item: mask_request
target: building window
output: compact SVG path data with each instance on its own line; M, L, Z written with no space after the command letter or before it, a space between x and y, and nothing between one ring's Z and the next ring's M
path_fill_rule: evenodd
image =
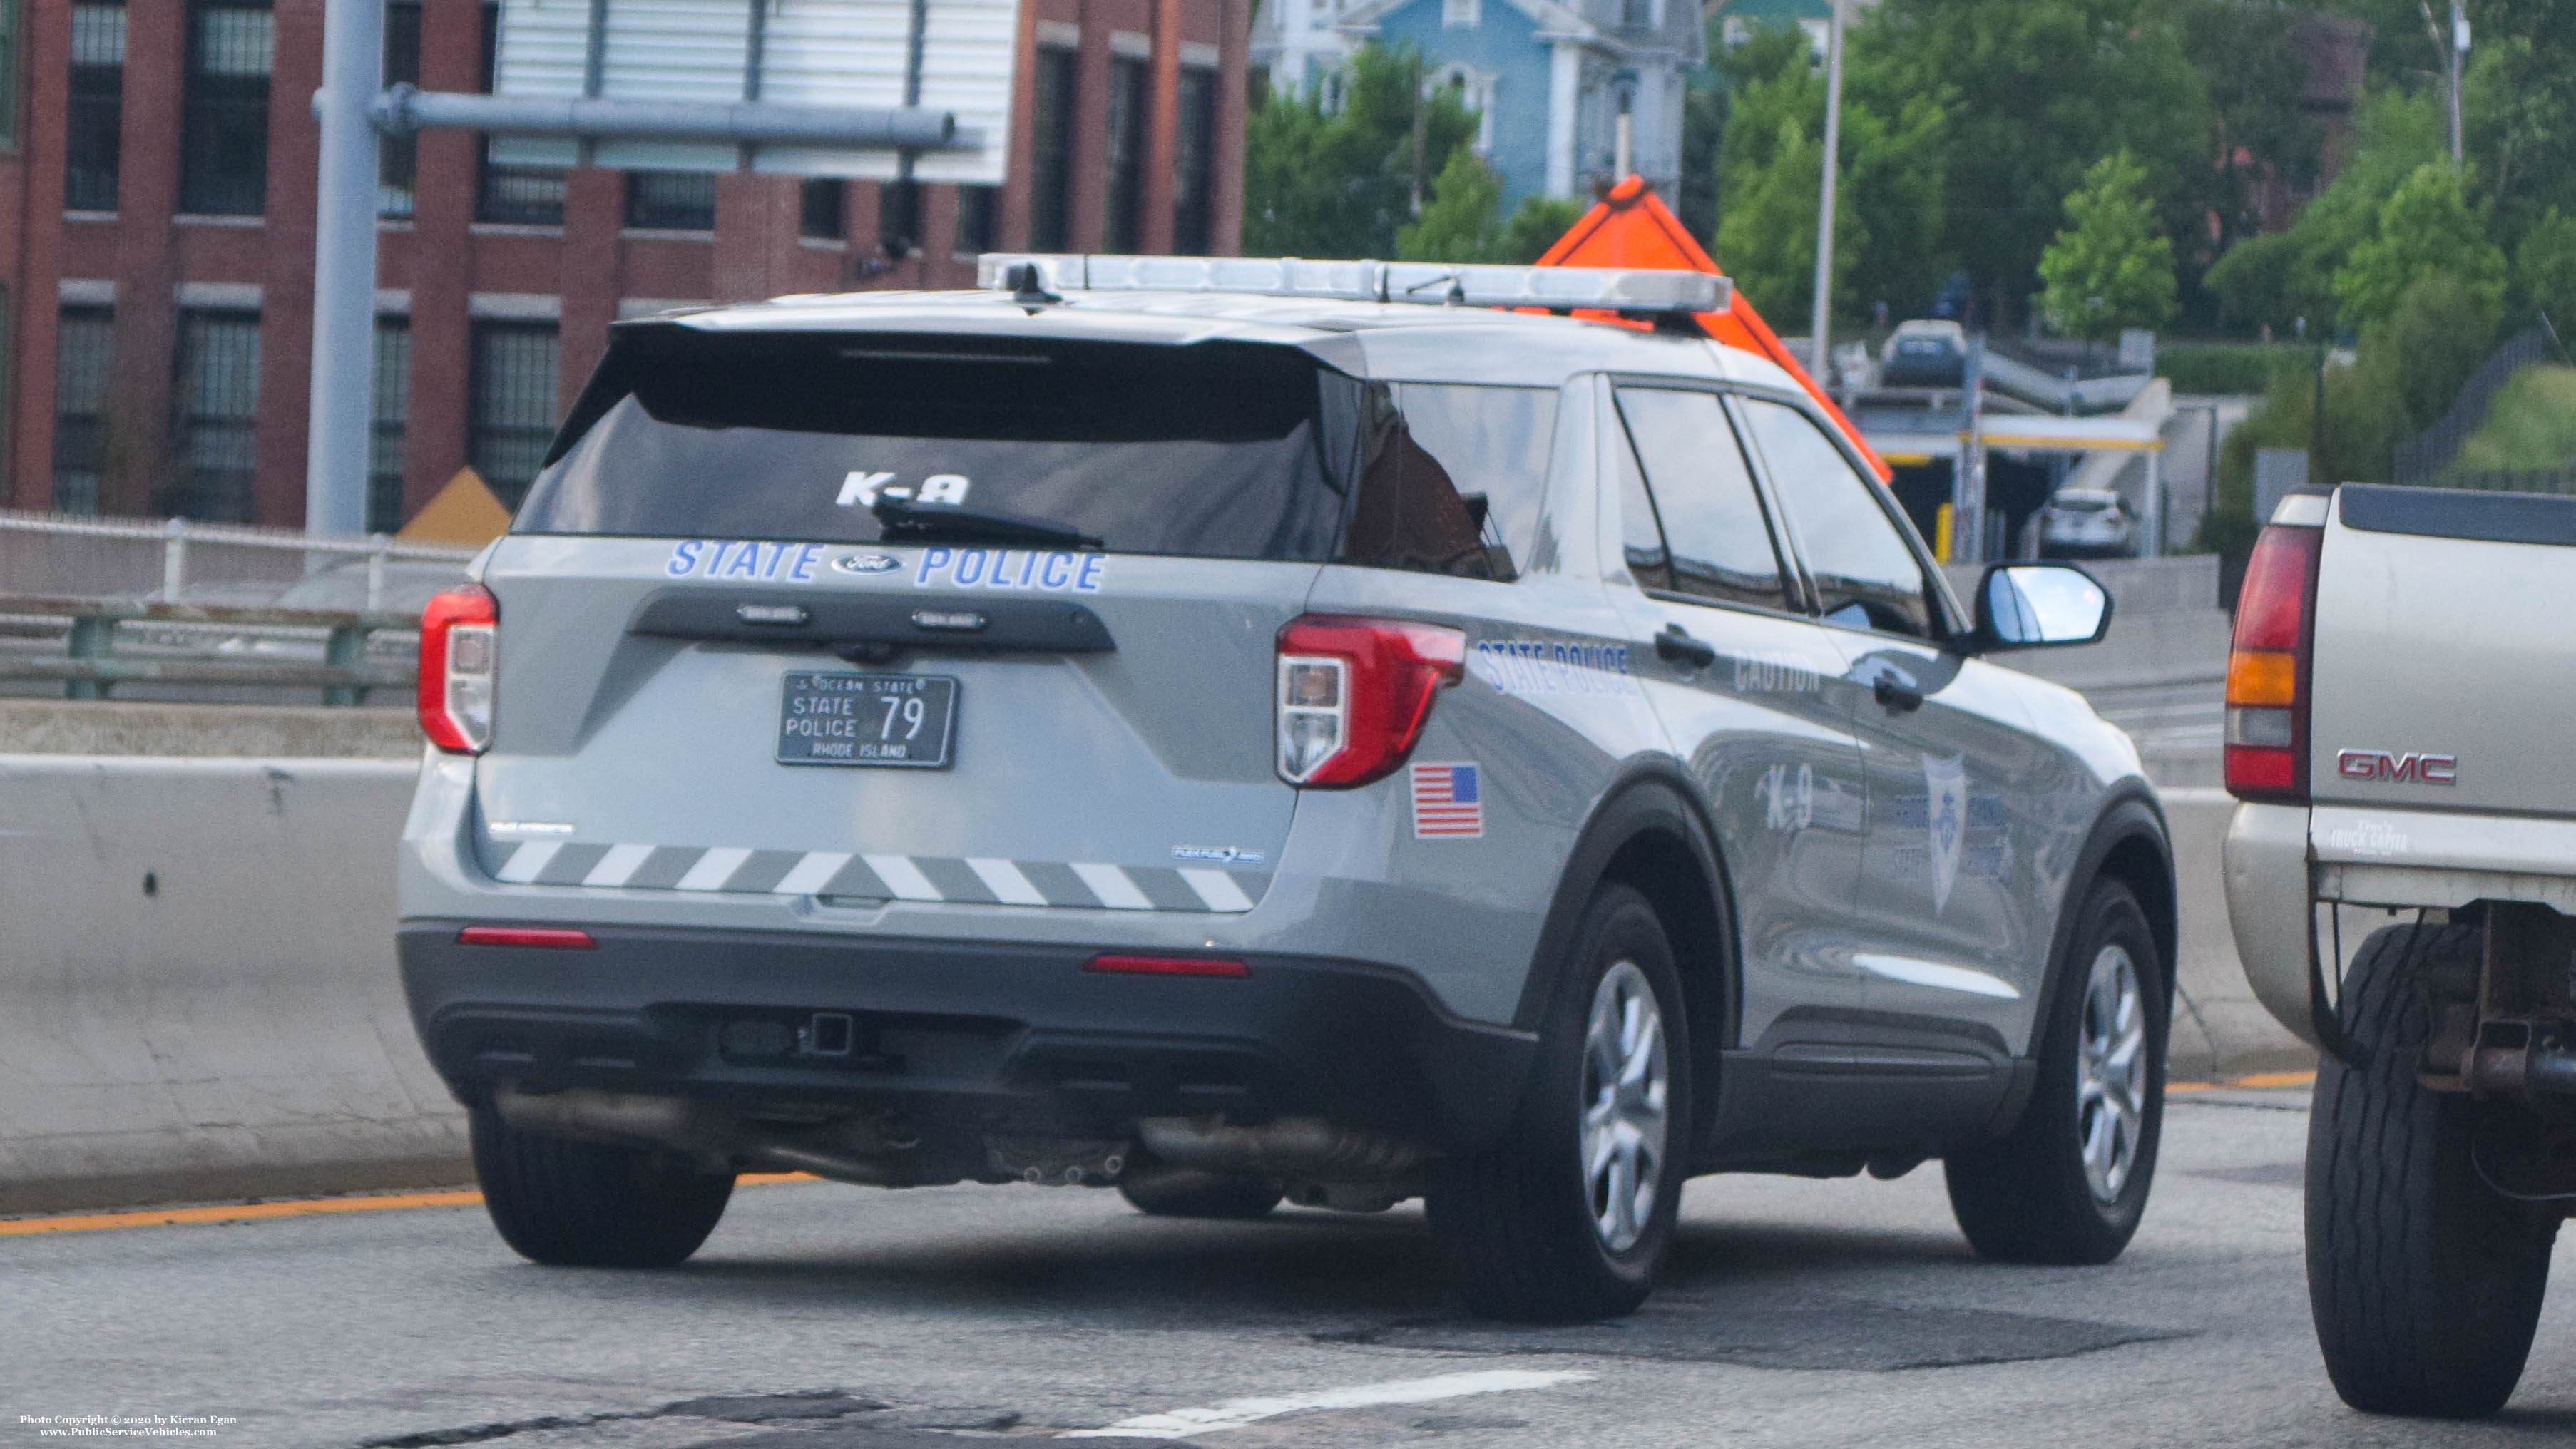
M365 527L371 533L397 532L404 522L403 457L406 432L410 362L410 341L407 317L378 317L375 326L367 521Z
M912 181L891 181L880 185L878 211L880 248L890 260L902 261L911 255L918 242L920 210L920 184Z
M997 249L998 188L986 186L961 186L957 188L958 201L954 253L973 257Z
M18 146L23 22L21 0L0 0L0 148L13 150Z
M1148 62L1117 56L1110 63L1106 137L1106 200L1102 249L1110 253L1134 253L1141 247L1143 180L1150 87Z
M565 177L561 169L494 165L487 159L480 169L475 220L482 223L545 226L562 225L565 199Z
M61 312L56 351L56 411L54 446L53 508L62 513L93 515L100 511L105 438L105 408L113 335L113 312L103 308L66 308Z
M636 171L626 174L624 197L624 225L633 229L707 232L714 229L716 206L716 177L707 172Z
M470 464L505 505L515 509L540 468L554 432L559 366L558 328L553 323L486 322L474 324L468 443Z
M804 179L800 186L799 232L802 237L823 240L843 240L846 235L846 183L838 178L817 177Z
M259 215L264 211L267 164L269 99L274 37L272 11L253 0L224 0L191 5L183 108L179 210L187 213L217 215Z
M1173 186L1173 251L1185 255L1205 255L1210 251L1212 235L1217 72L1208 69L1184 67L1179 75Z
M1037 51L1033 96L1032 159L1028 247L1039 252L1060 252L1069 249L1071 181L1078 54L1073 51L1043 48Z
M561 227L565 200L565 174L561 168L499 165L491 162L488 138L479 159L475 220L485 223ZM482 9L481 91L490 92L495 72L497 49L498 5L487 0Z
M1477 133L1470 144L1477 155L1490 157L1493 146L1495 111L1494 103L1495 77L1481 74L1463 65L1453 64L1442 69L1433 81L1433 85L1450 90L1455 101L1478 117Z
M174 451L175 489L158 502L169 513L200 519L248 523L253 517L261 333L258 314L187 310L181 313L177 434Z
M420 76L421 0L388 0L385 17L383 75L384 84L418 83ZM379 137L379 216L406 219L413 215L417 152L417 135Z
M126 12L122 3L98 3L73 6L67 113L65 207L70 210L114 211L118 205L122 78L126 40Z
M1442 21L1445 29L1477 29L1481 21L1481 0L1443 0Z

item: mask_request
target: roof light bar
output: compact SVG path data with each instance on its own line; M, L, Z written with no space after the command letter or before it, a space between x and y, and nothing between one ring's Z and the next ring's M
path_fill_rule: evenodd
M1710 312L1729 305L1732 283L1720 275L1677 271L1399 262L1102 255L987 253L978 258L978 285L985 288L1010 287L1014 266L1035 265L1042 285L1051 290L1206 292L1377 302L1624 312Z

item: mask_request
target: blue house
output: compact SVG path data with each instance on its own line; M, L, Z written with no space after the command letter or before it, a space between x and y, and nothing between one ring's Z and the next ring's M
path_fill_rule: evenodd
M1372 41L1415 46L1424 59L1426 84L1454 87L1482 118L1475 148L1503 179L1506 213L1528 196L1588 197L1597 185L1616 180L1621 131L1627 131L1629 167L1669 196L1679 183L1685 72L1704 59L1704 32L1698 0L1347 0L1272 0L1256 24L1251 57L1269 66L1273 87L1320 91L1330 105L1337 95L1338 72L1353 48Z

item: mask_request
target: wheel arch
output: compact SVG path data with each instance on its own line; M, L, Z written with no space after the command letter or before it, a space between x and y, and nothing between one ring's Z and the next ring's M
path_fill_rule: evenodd
M2178 900L2169 830L2160 805L2147 787L2135 784L2112 795L2100 810L2070 878L2051 936L2049 966L2037 1005L2034 1032L2044 1031L2069 972L2068 955L2083 901L2098 881L2115 879L2129 889L2145 915L2158 957L2158 974L2170 1013L2178 980Z
M1678 767L1665 760L1635 765L1608 789L1588 820L1555 890L1512 1021L1523 1030L1539 1030L1562 984L1564 954L1592 898L1606 883L1624 883L1647 897L1664 924L1683 986L1691 1046L1693 1130L1704 1130L1716 1108L1720 1052L1734 1043L1741 1002L1740 962L1731 889L1721 847Z

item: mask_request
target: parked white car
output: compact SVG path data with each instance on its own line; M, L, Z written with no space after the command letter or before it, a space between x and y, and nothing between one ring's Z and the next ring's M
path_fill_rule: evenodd
M2138 519L2123 497L2110 490L2062 489L2042 508L2040 545L2044 557L2124 557L2135 553Z

